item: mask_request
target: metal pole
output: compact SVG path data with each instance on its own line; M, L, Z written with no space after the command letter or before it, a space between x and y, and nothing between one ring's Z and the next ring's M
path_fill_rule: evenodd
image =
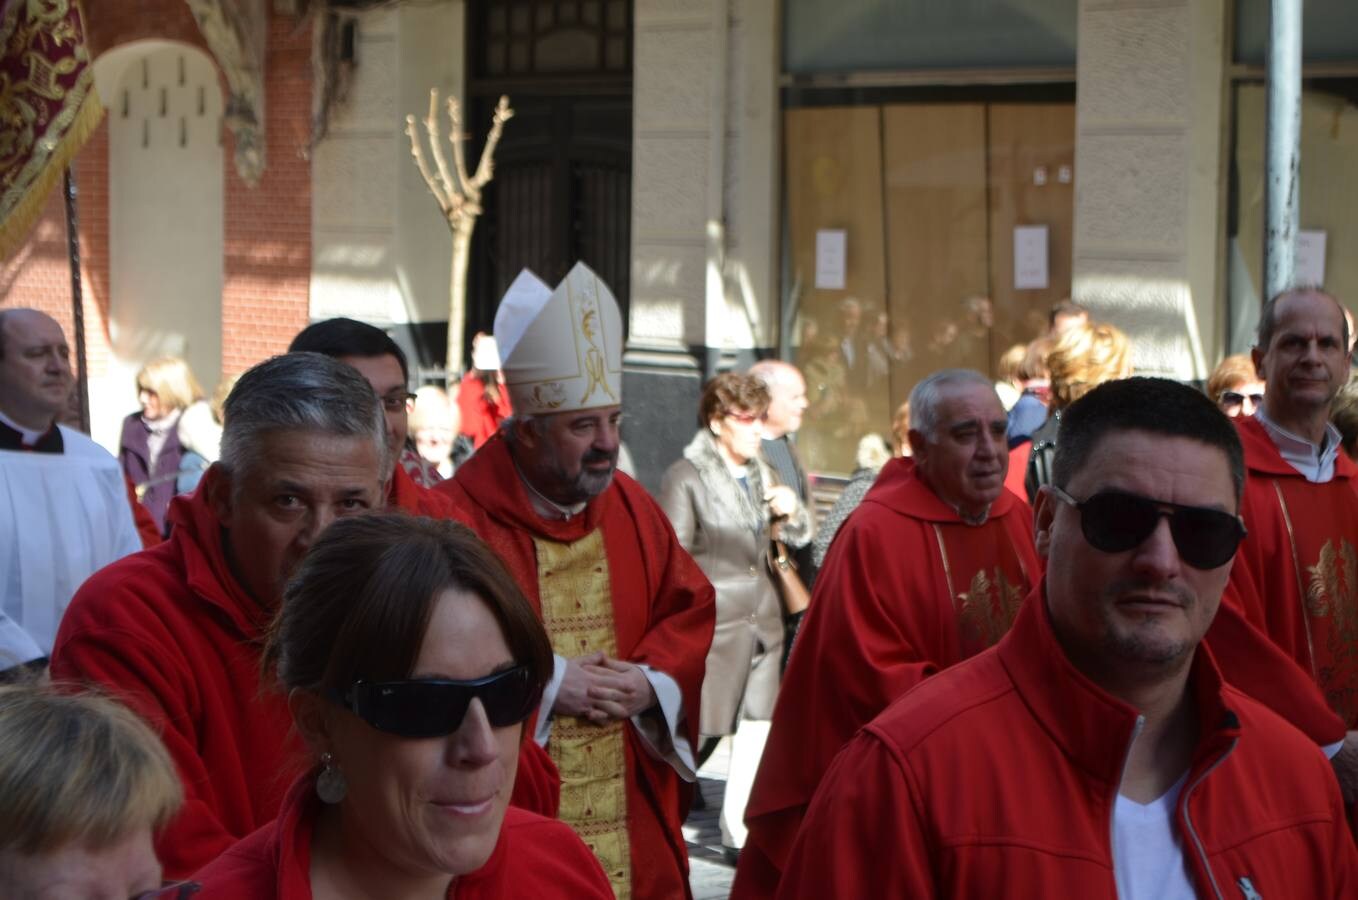
M77 388L79 404L80 428L87 434L90 430L90 418L84 325L82 281L80 271L80 258L77 211L77 192L75 180L71 170L67 168L64 175L63 191L67 224L68 250L71 280L77 372Z
M1302 0L1271 0L1270 32L1267 60L1267 142L1265 214L1265 297L1269 298L1295 285L1295 253L1299 214L1299 192L1301 85Z

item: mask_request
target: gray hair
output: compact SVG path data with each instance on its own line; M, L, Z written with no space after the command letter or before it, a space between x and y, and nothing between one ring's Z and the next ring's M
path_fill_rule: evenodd
M220 463L231 474L242 477L254 471L262 452L262 439L270 433L282 431L308 431L348 437L369 437L373 442L382 473L387 473L390 465L383 408L369 382L355 368L316 352L296 352L274 357L253 367L241 376L224 402Z
M955 386L974 384L985 386L993 392L994 387L989 378L977 371L970 369L953 368L936 371L917 383L909 395L909 427L932 440L939 425L939 406L943 390Z

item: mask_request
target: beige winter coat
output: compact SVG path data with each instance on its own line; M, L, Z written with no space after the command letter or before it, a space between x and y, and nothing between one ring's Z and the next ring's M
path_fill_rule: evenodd
M687 549L711 581L716 591L717 621L702 688L700 731L705 737L733 734L739 716L762 721L771 718L778 687L783 631L781 604L767 566L766 548L769 542L769 512L763 500L764 485L770 482L755 459L745 469L748 488L742 488L720 456L713 435L705 429L697 433L684 452L684 458L670 466L662 481L659 501L674 526L681 544ZM800 508L797 515L783 525L783 533L792 541L811 528L806 511ZM756 506L751 497L762 498Z

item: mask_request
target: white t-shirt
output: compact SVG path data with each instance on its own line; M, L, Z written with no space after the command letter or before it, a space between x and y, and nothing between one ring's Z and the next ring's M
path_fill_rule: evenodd
M1120 900L1197 900L1198 895L1193 886L1186 864L1181 837L1175 827L1174 816L1178 800L1187 778L1186 773L1162 797L1144 805L1118 794L1113 821L1113 851L1116 883Z

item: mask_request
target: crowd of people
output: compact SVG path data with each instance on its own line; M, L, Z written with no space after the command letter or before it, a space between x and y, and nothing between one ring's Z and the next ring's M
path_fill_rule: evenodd
M406 356L382 329L346 318L317 321L210 401L181 359L153 359L136 376L140 411L125 419L118 458L61 422L72 384L69 347L58 323L33 309L0 309L0 676L0 885L15 897L690 897L683 820L704 798L696 774L723 739L732 750L719 824L739 897L1358 897L1358 505L1358 391L1348 388L1354 334L1341 303L1317 289L1288 290L1264 305L1251 355L1226 358L1202 389L1134 374L1129 337L1070 301L1053 308L1047 333L1006 353L999 380L968 369L935 370L889 417L876 359L910 351L908 336L849 302L839 311L864 341L817 337L856 390L878 388L874 404L834 411L857 470L828 516L820 519L795 435L817 406L797 365L771 359L703 386L693 436L653 497L622 471L622 318L607 285L580 264L554 289L526 272L511 287L458 386L414 391Z

